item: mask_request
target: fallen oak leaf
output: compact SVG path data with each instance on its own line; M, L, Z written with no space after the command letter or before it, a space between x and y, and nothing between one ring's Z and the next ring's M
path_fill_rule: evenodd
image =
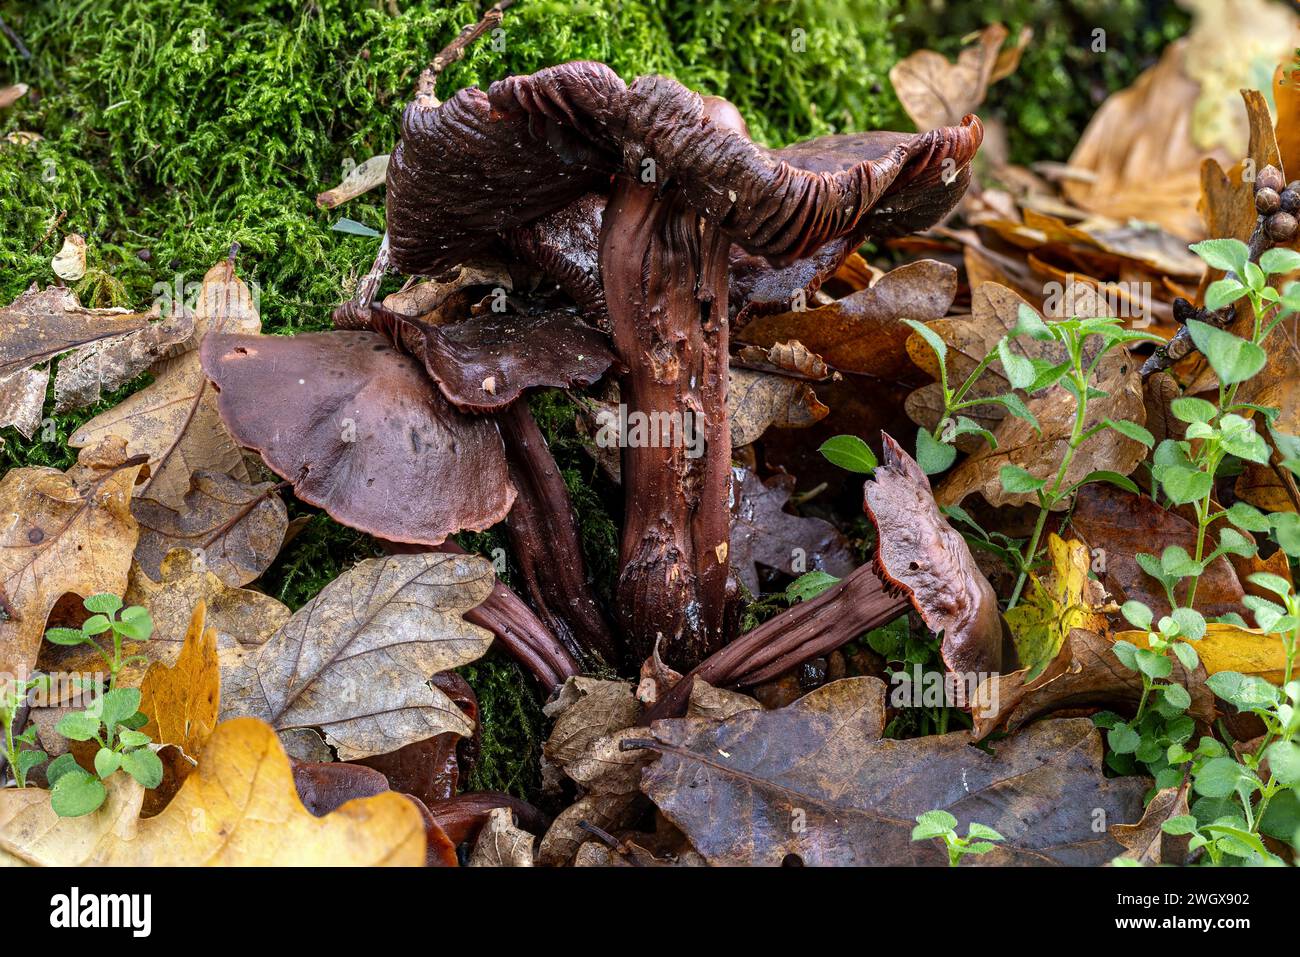
M242 586L258 578L273 561L283 545L288 524L287 511L274 483L247 484L219 472L197 471L190 477L190 488L184 498L184 507L178 511L148 498L137 498L131 509L142 531L135 555L147 575L158 579L164 557L174 548L183 547L202 557L207 568L230 587Z
M1274 684L1281 684L1287 672L1286 650L1283 636L1258 629L1244 628L1230 623L1209 622L1204 635L1195 645L1203 667L1209 676L1221 672L1232 672L1261 677ZM1140 648L1147 648L1147 633L1138 631L1124 631L1115 636L1116 640L1126 640Z
M128 457L121 439L109 439L82 452L77 463L65 473L47 467L13 468L0 481L0 609L0 674L27 675L33 670L51 610L62 595L70 592L84 597L105 592L120 594L125 588L139 529L130 513L130 496L144 462Z
M656 721L651 738L628 742L659 755L643 774L641 788L712 865L776 865L792 862L809 865L942 864L946 858L938 846L910 840L917 813L934 809L948 810L964 824L974 820L996 829L1007 839L976 861L980 864L1102 864L1120 851L1117 842L1093 829L1094 808L1102 808L1111 822L1137 821L1145 782L1138 778L1108 779L1103 774L1101 735L1086 718L1042 721L998 742L992 755L976 748L968 731L908 740L883 739L885 684L874 678L847 678L822 686L787 707L773 711L744 711L720 723L688 719ZM796 808L807 827L789 827Z
M465 737L474 730L465 716L444 692L429 683L430 675L472 662L485 653L493 638L492 633L465 622L461 616L482 602L493 590L492 565L478 556L425 552L365 560L329 584L253 654L225 676L223 715L252 714L285 733L320 727L343 761L382 754L450 730Z
M146 820L138 817L145 790L133 778L119 774L108 779L108 798L99 810L79 818L59 818L50 806L49 792L33 789L0 790L0 863L54 866L322 866L418 866L426 860L425 822L410 799L392 792L352 801L321 819L311 815L298 798L289 761L272 728L255 719L241 718L221 723L209 739L195 769L163 812Z
M532 867L534 855L534 836L516 826L511 809L506 807L492 809L485 825L480 831L469 859L469 867Z
M1149 497L1101 483L1092 483L1080 489L1070 518L1071 528L1088 543L1098 572L1117 603L1133 600L1148 605L1156 620L1170 613L1170 605L1162 585L1142 570L1134 556L1139 553L1157 554L1167 547L1180 546L1189 554L1195 554L1197 528L1175 512L1164 509ZM1209 618L1242 611L1243 588L1232 566L1224 556L1208 565L1198 577L1195 608ZM1185 582L1176 594L1186 596ZM1212 543L1205 554L1214 549Z
M953 124L982 105L991 82L1013 73L1018 55L1000 55L1001 48L1009 33L1002 24L991 24L978 34L976 43L962 49L954 63L935 51L922 49L914 52L894 65L889 72L890 81L902 105L919 130L924 132ZM1022 49L1028 38L1023 35L1014 52Z
M218 412L216 392L203 373L198 350L202 341L212 332L257 333L261 325L250 289L235 273L233 262L227 258L205 273L194 312L194 332L181 351L160 361L151 369L156 381L75 430L68 444L81 448L111 434L125 436L130 453L149 455L150 475L137 489L137 495L146 496L172 508L183 509L191 474L198 470L218 471L244 482L250 478L238 444L227 430Z
M206 626L206 605L200 601L196 606L176 663L170 666L156 662L150 665L140 684L140 710L148 720L140 730L158 744L176 745L189 755L198 755L217 724L220 707L221 677L216 630Z
M729 386L727 394L727 414L733 448L758 440L769 427L786 428L803 428L818 422L828 414L829 408L820 401L811 385L805 381L787 376L755 371L732 364L729 371Z
M1085 709L1104 709L1135 712L1145 691L1140 673L1124 667L1113 652L1113 639L1104 634L1084 628L1077 628L1071 631L1056 659L1032 682L1026 682L1022 671L990 677L988 686L981 685L976 695L978 706L973 713L975 736L981 739L1000 727L1013 731L1031 722L1057 712ZM1207 728L1215 716L1214 697L1205 684L1206 672L1203 662L1190 673L1175 659L1171 678L1187 689L1192 699L1187 713Z
M1190 813L1188 802L1189 779L1179 787L1160 789L1147 805L1142 817L1136 824L1110 824L1110 834L1126 848L1120 859L1135 861L1143 865L1180 865L1186 863L1187 839L1164 833L1162 826L1172 818L1185 816Z

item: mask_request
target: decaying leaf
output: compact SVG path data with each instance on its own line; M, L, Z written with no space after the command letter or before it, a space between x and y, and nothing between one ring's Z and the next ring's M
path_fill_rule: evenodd
M599 680L580 676L569 678L556 700L546 710L557 721L544 747L544 757L578 784L581 792L577 801L559 814L543 836L537 851L538 862L546 866L568 863L591 834L582 825L583 821L608 831L630 826L646 805L637 785L640 768L648 761L648 756L620 749L621 739L639 733L633 726L641 713L631 683Z
M792 575L818 570L840 578L857 567L848 541L830 522L817 518L794 515L784 510L796 484L793 476L777 475L764 482L748 468L732 467L733 502L730 544L728 558L752 596L761 593L757 564Z
M990 83L1013 72L1019 51L1029 39L1022 34L1021 44L1015 49L1015 59L1008 58L999 63L999 51L1008 35L1006 28L1000 24L991 24L979 34L976 43L963 49L954 63L932 50L918 50L894 65L888 76L901 103L920 132L958 123L964 115L974 112L983 102Z
M712 865L768 865L801 862L807 865L942 864L945 856L937 843L910 840L917 813L934 809L947 810L964 826L974 821L990 826L1006 837L993 852L974 859L978 864L1102 864L1120 852L1112 837L1094 831L1095 809L1102 808L1108 821L1120 823L1139 820L1146 783L1140 778L1107 779L1103 773L1101 735L1087 718L1042 721L996 743L992 755L973 747L967 731L908 740L883 739L885 684L874 678L846 678L826 685L776 711L744 711L718 724L688 718L655 722L647 748L660 756L643 774L642 789Z
M149 455L150 476L137 487L136 494L182 510L191 475L198 470L219 471L243 482L250 479L239 447L222 422L217 409L215 388L207 380L200 363L198 345L211 332L257 333L261 326L250 289L235 273L232 261L223 260L205 274L194 313L194 333L179 353L162 360L151 369L156 381L74 431L68 444L81 448L113 433L125 437L129 453Z
M1166 788L1158 791L1148 804L1140 821L1135 824L1111 824L1111 835L1126 848L1120 858L1136 861L1144 865L1180 865L1185 863L1186 839L1164 834L1162 824L1171 818L1189 814L1188 795L1189 781L1177 788Z
M962 675L1001 672L1014 657L1003 625L996 594L976 564L963 537L948 524L934 502L928 479L913 459L888 435L882 435L882 460L865 486L865 509L879 533L875 566L882 579L905 591L930 630L944 635L940 651L949 670Z
M154 662L144 675L140 687L141 698L140 709L149 719L142 729L155 743L177 745L188 755L198 755L217 724L220 701L221 677L216 630L206 626L206 606L201 601L195 609L176 663L170 666Z
M200 557L206 568L231 587L243 586L259 577L276 557L284 541L288 523L286 508L274 483L247 484L218 472L199 471L192 475L182 510L173 509L148 498L136 498L132 510L141 530L135 557L148 576L158 579L164 557L174 548L182 547Z
M511 808L504 807L492 810L485 825L480 832L469 861L470 867L532 867L534 837L514 824Z
M1261 677L1275 684L1281 684L1286 672L1286 657L1283 637L1256 629L1243 628L1229 623L1210 622L1207 626L1205 635L1194 645L1207 674L1229 671ZM1140 647L1146 647L1146 633L1126 630L1116 635L1116 640L1126 640Z
M248 717L225 722L213 732L194 770L169 805L156 817L139 819L144 788L125 774L115 774L108 780L108 799L98 811L78 818L59 818L49 804L49 792L36 789L0 790L0 864L60 866L364 866L383 865L418 866L426 860L425 824L413 801L392 792L349 802L324 818L312 817L298 798L289 761L271 727Z
M1060 711L1109 709L1130 712L1135 711L1143 693L1142 675L1123 666L1113 652L1113 640L1104 634L1083 628L1072 630L1056 659L1033 681L1025 681L1025 671L993 676L976 692L978 707L973 714L975 737L982 738L1001 726L1013 731L1033 721ZM1193 700L1187 713L1207 727L1214 719L1214 696L1205 685L1206 672L1203 664L1190 673L1174 660L1171 679L1185 686Z
M426 552L365 560L327 586L256 652L225 676L223 716L256 715L284 733L319 726L342 760L389 752L446 731L470 735L471 724L445 693L428 683L431 675L472 662L486 651L494 636L460 618L490 595L494 580L490 563L474 555Z
M121 440L109 439L82 452L77 463L67 473L44 467L11 469L0 481L0 609L0 674L28 675L35 666L48 615L65 592L84 597L105 591L120 594L125 588L139 529L130 513L130 494L143 463L127 458Z
M1107 603L1104 589L1089 577L1092 558L1087 546L1077 541L1066 541L1053 533L1048 536L1047 551L1052 568L1045 581L1031 575L1029 589L1020 604L1006 612L1005 618L1015 644L1020 665L1026 672L1024 680L1029 683L1039 676L1058 655L1069 633L1076 628L1105 630Z
M908 319L925 322L941 319L948 311L957 292L957 271L953 266L933 260L921 260L892 269L871 286L817 308L756 317L737 334L742 341L768 347L785 340L796 340L835 369L897 379L911 371L906 349L910 329L899 320Z
M0 428L12 426L29 440L41 425L43 408L50 374L49 367L38 369L20 369L0 379Z
M169 350L188 339L193 333L193 319L187 312L178 311L174 316L119 335L90 342L72 351L60 361L55 379L55 411L60 412L87 407L100 400L104 392L116 390L147 370L166 355Z
M1153 499L1105 484L1095 483L1083 487L1079 492L1071 518L1071 528L1087 542L1093 556L1094 567L1117 603L1134 600L1147 604L1157 619L1170 612L1168 599L1161 584L1142 570L1134 556L1139 553L1159 555L1166 547L1178 546L1195 555L1197 531L1194 525L1174 512L1161 508ZM1195 607L1209 618L1242 611L1241 602L1244 592L1232 565L1222 556L1208 566L1198 579ZM1186 588L1184 584L1177 593L1185 598Z
M780 428L802 428L813 424L826 416L829 410L818 398L812 386L805 381L781 375L755 371L734 365L730 368L727 401L732 446L738 447L757 440L771 425Z

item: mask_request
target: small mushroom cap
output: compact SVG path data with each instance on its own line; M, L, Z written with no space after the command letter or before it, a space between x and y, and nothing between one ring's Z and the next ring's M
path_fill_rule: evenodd
M504 518L514 501L501 436L492 420L463 416L450 407L415 360L396 351L383 335L366 331L339 331L285 336L208 334L201 347L203 369L219 391L218 406L223 420L239 442L258 451L271 469L292 483L299 498L324 509L339 522L392 541L436 546L460 530L482 531Z
M609 177L618 172L678 193L687 204L747 250L782 265L804 257L837 237L866 235L876 221L883 230L911 228L941 206L945 213L962 193L961 175L982 140L982 128L973 116L960 125L923 134L870 134L831 138L774 151L751 142L731 104L702 97L666 76L641 77L628 86L604 64L578 61L495 82L487 92L466 88L435 109L422 99L407 106L388 174L388 224L394 264L408 273L432 273L485 250L502 234L567 206L589 191L607 192ZM871 212L897 183L907 202L890 206L873 222Z
M420 360L445 397L463 411L483 413L498 410L518 399L527 388L586 386L598 380L615 360L605 335L568 310L548 309L530 313L488 311L453 324L437 325L398 315L380 307L372 307L371 312L379 328Z

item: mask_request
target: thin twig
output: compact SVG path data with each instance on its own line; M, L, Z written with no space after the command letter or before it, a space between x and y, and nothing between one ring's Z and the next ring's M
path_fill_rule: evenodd
M68 210L63 210L58 215L53 223L42 237L30 250L32 254L36 253L49 239L68 215Z
M469 45L484 34L497 27L502 22L504 11L513 5L516 0L499 0L483 14L480 20L463 28L456 38L434 57L429 66L421 73L416 89L416 96L436 98L435 91L437 81L443 70L463 57Z

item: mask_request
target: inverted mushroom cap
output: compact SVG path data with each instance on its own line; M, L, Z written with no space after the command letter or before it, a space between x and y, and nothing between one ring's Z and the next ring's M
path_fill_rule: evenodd
M978 120L969 116L962 125L921 134L873 134L825 138L775 151L761 148L731 124L709 119L727 115L722 103L706 101L673 79L643 76L628 86L604 64L579 61L496 82L486 92L466 88L438 107L419 99L407 107L388 174L388 224L394 265L409 273L434 273L488 248L498 236L567 206L585 193L608 191L608 177L618 172L677 191L691 207L743 247L778 264L793 262L838 237L867 234L877 223L883 232L926 227L955 204L965 186L963 172L983 138ZM871 218L873 208L894 191L904 199Z
M298 498L324 509L339 522L392 541L436 546L458 530L484 530L504 518L517 495L509 481L502 440L492 420L463 416L452 409L415 360L396 351L383 335L366 331L339 331L282 336L208 334L200 348L203 369L219 390L218 405L224 421L241 444L258 451L275 472L293 483Z
M376 327L421 361L446 398L463 411L481 413L496 411L518 399L527 388L586 386L598 380L615 359L602 332L584 323L572 310L548 309L528 313L487 311L454 324L434 325L412 317L403 317L381 307L370 308Z

